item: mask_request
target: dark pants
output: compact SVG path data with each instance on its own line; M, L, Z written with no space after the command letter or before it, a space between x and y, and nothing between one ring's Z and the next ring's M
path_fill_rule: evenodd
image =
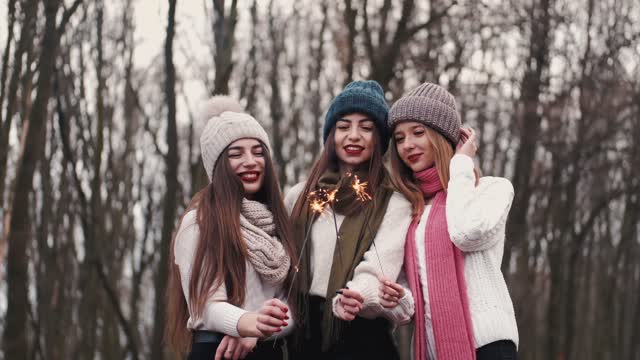
M477 360L517 360L517 350L515 345L512 341L508 340L500 340L488 344L481 347L476 350L476 356Z
M391 360L400 359L390 334L390 326L388 321L382 318L371 320L358 317L354 320L346 324L338 342L332 348L325 352L321 352L322 342L322 321L325 299L317 296L311 296L309 306L309 321L307 335L303 342L289 347L289 359L296 360L300 359L305 360L335 359L340 360L365 360L378 359Z
M279 339L274 346L274 341L258 341L256 346L252 352L248 353L247 357L243 358L246 360L283 360L283 343L281 339ZM195 336L191 350L188 356L188 360L213 360L217 349L224 335L219 333L217 337L214 341L200 342L196 342Z

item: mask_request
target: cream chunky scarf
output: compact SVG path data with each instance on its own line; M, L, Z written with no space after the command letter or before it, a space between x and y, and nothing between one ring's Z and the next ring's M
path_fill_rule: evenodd
M262 279L268 283L273 284L281 283L286 277L288 273L290 265L290 259L282 244L276 235L276 227L274 222L273 215L264 204L253 200L243 199L240 217L240 225L242 234L245 240L248 251L248 256L249 260Z

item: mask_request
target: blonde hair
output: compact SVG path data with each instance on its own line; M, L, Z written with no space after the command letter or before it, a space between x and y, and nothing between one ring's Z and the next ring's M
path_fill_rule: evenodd
M398 153L396 141L392 136L391 143L390 154L391 180L396 189L408 199L412 205L412 216L414 220L418 219L422 214L425 206L424 196L417 183L411 169L403 162ZM432 145L434 153L435 166L438 172L439 178L444 190L447 191L450 177L449 164L455 152L453 146L447 139L431 128L425 126L427 136ZM476 178L476 187L479 180L479 170L474 167L474 171Z

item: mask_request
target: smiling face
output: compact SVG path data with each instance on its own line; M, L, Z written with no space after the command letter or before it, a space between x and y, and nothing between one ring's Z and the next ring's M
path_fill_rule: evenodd
M435 164L435 154L433 145L427 133L427 128L419 122L408 121L398 124L395 128L393 134L394 141L398 155L405 165L410 168L413 172L418 172L431 167Z
M245 197L252 199L261 188L264 181L265 164L264 149L262 145L258 140L249 138L240 139L230 144L227 150L227 155L231 168L241 181L245 192Z
M371 158L375 144L374 137L375 126L373 121L366 115L359 113L352 113L342 117L337 121L334 135L336 156L338 157L341 170L348 171L363 164Z

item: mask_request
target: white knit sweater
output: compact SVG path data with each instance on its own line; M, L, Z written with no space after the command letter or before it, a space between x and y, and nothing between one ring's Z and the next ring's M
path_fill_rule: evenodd
M476 188L475 183L474 166L471 157L456 154L451 160L446 209L448 230L453 243L464 252L464 270L476 348L500 340L511 340L518 346L518 332L512 303L500 268L504 246L506 221L514 194L513 186L507 179L496 177L482 177ZM425 256L425 226L432 206L428 205L421 217L415 236L419 275L425 303L425 318L428 354L430 359L435 359L435 343L430 312Z
M363 308L358 316L370 319L383 316L396 323L404 323L409 322L413 314L414 308L413 298L409 295L404 297L396 308L389 310L382 307L379 300L379 277L383 272L386 277L394 281L398 278L403 263L405 238L410 223L411 205L400 193L394 193L390 199L385 215L374 240L375 242L365 254L363 259L355 268L353 277L345 284L349 289L358 291L364 297ZM336 233L333 214L330 207L325 207L324 211L313 224L310 235L305 251L310 251L311 262L310 267L312 279L309 294L318 296L326 297L336 243ZM291 212L305 184L300 182L287 192L284 202L289 212ZM336 213L336 221L338 230L346 216ZM332 298L335 315L338 296Z
M238 320L246 313L259 310L265 301L275 298L280 298L283 302L287 291L280 286L274 286L262 281L259 275L250 263L246 260L246 270L245 301L240 308L228 303L226 288L223 282L214 293L205 306L202 316L195 316L191 308L189 308L190 317L186 325L188 329L215 331L236 337L240 336L237 329ZM179 267L182 289L188 305L189 301L189 283L191 278L193 262L195 258L195 252L199 239L199 231L196 219L196 209L185 214L177 234L174 249L174 262ZM288 334L294 326L294 320L289 313L288 326L276 335L280 337Z

